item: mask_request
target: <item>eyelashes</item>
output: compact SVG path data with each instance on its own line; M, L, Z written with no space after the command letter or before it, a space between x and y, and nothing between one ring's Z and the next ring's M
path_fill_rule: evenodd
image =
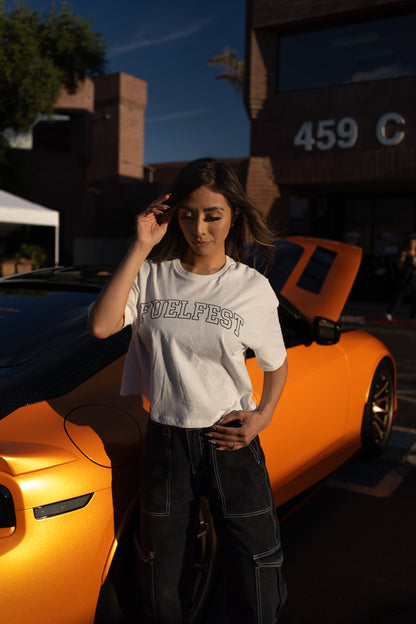
M178 217L181 220L192 220L196 217L190 213L185 213L183 214L179 214ZM204 219L205 222L212 222L219 221L223 218L219 216L206 216Z

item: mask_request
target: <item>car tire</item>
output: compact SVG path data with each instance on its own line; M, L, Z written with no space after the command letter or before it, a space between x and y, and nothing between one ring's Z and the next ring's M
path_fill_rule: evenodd
M138 599L138 573L137 550L137 527L139 522L138 511L136 511L119 545L107 578L100 591L94 624L127 624L133 621L141 621L142 612ZM196 624L205 612L210 601L216 569L217 540L207 499L201 499L199 513L199 522L195 552L193 591L191 614L191 621Z
M372 455L380 453L387 443L389 438L392 426L394 414L394 399L395 395L393 367L388 360L383 360L377 367L372 380L367 402L365 406L362 424L361 434L363 450L368 454Z
M205 612L211 598L216 569L217 551L217 538L208 502L205 498L202 498L200 503L199 516L199 522L194 570L193 593L191 613L191 621L196 623Z

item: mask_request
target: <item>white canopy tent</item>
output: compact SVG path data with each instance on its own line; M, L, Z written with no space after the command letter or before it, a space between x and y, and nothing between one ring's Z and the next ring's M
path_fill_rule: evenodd
M55 228L55 263L59 264L59 212L44 207L4 191L0 189L0 223L9 223L27 225L49 226Z

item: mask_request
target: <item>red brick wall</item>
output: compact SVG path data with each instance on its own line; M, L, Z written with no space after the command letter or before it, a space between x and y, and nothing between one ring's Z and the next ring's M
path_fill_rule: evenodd
M176 177L182 169L189 161L176 161L178 162L157 163L149 166L152 168L154 175L154 180L157 185L160 192L169 191ZM230 158L226 161L231 165L232 165L240 179L241 184L245 186L247 163L247 158Z
M295 184L328 183L380 180L413 181L415 177L416 151L416 112L414 106L416 95L416 76L398 79L356 84L313 90L270 95L256 119L252 121L252 133L251 152L253 156L270 156L278 165L278 179L280 184ZM294 146L294 138L304 121L312 121L314 134L320 120L333 119L336 123L344 117L352 117L358 124L358 140L352 148L344 149L336 145L328 151L321 151L314 146L310 152L299 146ZM376 138L376 125L381 116L394 111L403 116L406 122L403 128L405 135L401 143L395 146L383 146ZM399 130L398 126L391 124L387 127L390 133Z
M328 24L341 20L356 19L361 15L369 16L373 15L377 17L381 15L387 16L389 12L410 9L414 9L414 0L249 0L252 28L266 28L278 26L281 30L294 27L313 26L316 22L320 25Z
M117 73L95 78L95 109L93 117L92 139L93 143L92 152L94 156L87 174L90 181L100 180L117 176L123 176L129 178L143 178L144 115L147 101L147 83L135 77L122 73Z
M70 94L62 87L60 95L54 107L57 112L70 111L74 110L81 111L93 112L94 108L94 83L90 78L86 77L83 83L79 83L77 90L75 94Z
M119 175L131 178L143 178L144 136L144 116L147 103L147 83L144 81L127 74L121 72L120 77L120 105L119 128L119 158L118 163L119 171Z
M280 195L275 178L272 164L270 158L266 157L251 157L249 160L247 175L246 191L249 196L254 199L257 205L265 214L269 213L275 201Z
M74 96L62 91L56 106L57 113L68 113L71 119L66 123L68 132L67 142L53 137L49 142L44 129L38 128L38 139L33 150L15 150L13 155L16 172L12 192L59 211L61 222L61 259L65 262L71 262L74 239L88 237L126 237L130 235L134 215L156 195L154 186L143 181L144 114L147 95L147 84L138 78L120 73L85 81ZM59 124L52 124L46 128L48 134L61 132Z

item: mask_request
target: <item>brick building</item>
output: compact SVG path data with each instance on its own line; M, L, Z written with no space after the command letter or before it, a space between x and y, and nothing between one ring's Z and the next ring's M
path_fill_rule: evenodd
M124 254L137 212L159 194L168 190L185 162L160 163L155 165L144 165L144 118L147 100L147 83L123 72L85 80L73 96L63 90L56 104L54 121L40 121L33 127L33 144L31 149L15 149L13 155L15 177L8 190L49 208L59 211L61 227L61 263L90 264L117 264ZM22 226L0 226L0 257L12 256L22 241L41 243L51 251L49 261L52 261L53 233L51 228L28 226L25 233ZM244 184L247 175L248 158L229 159Z
M247 189L265 208L282 234L293 232L350 241L363 247L362 283L373 284L373 290L387 286L396 255L410 232L416 231L416 50L414 43L416 8L411 0L344 0L338 3L331 0L247 0L247 77L245 103L251 122L251 154L247 174Z
M154 196L155 186L149 179L149 171L143 162L144 118L147 100L147 83L123 72L86 80L72 96L63 90L55 106L56 118L53 122L40 120L33 128L33 149L17 149L13 151L14 178L8 190L47 207L59 211L61 220L61 261L65 263L118 262L126 246L126 240L138 207ZM9 253L15 239L33 242L30 237L48 246L48 228L22 233L21 229L15 234L8 228Z

